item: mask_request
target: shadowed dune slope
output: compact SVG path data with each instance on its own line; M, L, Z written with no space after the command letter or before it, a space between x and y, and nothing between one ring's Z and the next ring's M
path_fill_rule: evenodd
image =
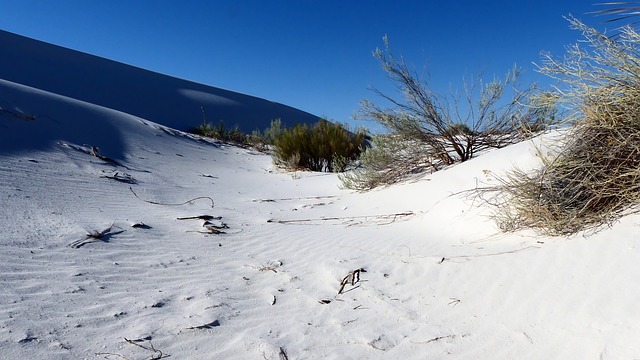
M228 128L238 124L245 132L268 127L272 119L280 118L286 125L303 122L315 122L318 117L292 107L247 95L169 76L32 39L0 30L0 47L2 51L0 58L0 78L17 83L124 112L180 130L187 130L202 122L201 106L206 110L207 120L215 125L222 120ZM9 101L0 95L0 105Z

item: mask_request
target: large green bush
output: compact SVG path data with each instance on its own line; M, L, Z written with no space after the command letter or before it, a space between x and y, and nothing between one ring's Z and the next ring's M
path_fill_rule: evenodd
M367 135L362 131L351 132L341 125L324 120L310 126L306 124L299 124L290 129L281 129L274 141L273 157L276 164L289 169L305 169L314 171L339 172L344 171L348 163L358 158Z

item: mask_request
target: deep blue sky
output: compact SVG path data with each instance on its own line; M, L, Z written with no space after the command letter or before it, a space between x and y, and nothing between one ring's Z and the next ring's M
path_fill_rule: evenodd
M371 53L377 47L383 47L382 38L387 33L393 51L422 72L425 68L431 76L432 87L440 93L461 87L462 78L484 73L487 79L502 75L515 64L524 69L522 81L544 83L546 79L537 73L532 63L540 60L540 51L545 50L562 57L565 46L580 40L580 34L569 29L563 16L572 14L589 24L603 30L602 19L586 13L600 8L591 1L527 0L446 1L338 0L224 0L197 1L191 0L0 0L0 29L159 72L276 101L344 123L358 110L362 98L375 100L376 96L368 89L371 85L390 92L394 90Z

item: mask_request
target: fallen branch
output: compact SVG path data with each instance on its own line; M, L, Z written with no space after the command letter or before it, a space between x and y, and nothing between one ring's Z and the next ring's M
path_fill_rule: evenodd
M413 341L411 341L412 343L417 344L426 344L446 339L453 339L457 337L458 336L451 334L453 335L440 336L424 341L417 342Z
M158 360L167 357L171 356L170 355L166 355L161 351L156 349L151 342L150 340L149 342L149 346L146 346L139 344L134 340L130 340L126 338L124 338L125 341L130 344L137 346L141 348L152 352L152 356L148 359L153 360Z
M199 216L179 217L178 216L177 220L183 220L198 219L207 221L214 220L220 220L223 218L220 216L216 217L209 215L199 215Z
M227 233L221 230L222 229L228 229L228 227L227 225L223 223L222 226L208 225L204 225L204 226L207 230L206 234L207 233L214 234L223 234Z
M360 273L362 272L363 273L367 271L363 268L359 268L351 272L345 276L342 280L340 284L340 287L338 291L338 294L342 294L346 285L349 284L353 286L360 281Z
M219 177L207 174L199 174L200 176L210 178L218 179Z
M469 255L453 256L445 258L444 257L437 263L440 264L442 263L446 260L462 258L463 259L467 259L479 257L483 257L496 256L515 253L530 249L538 249L541 247L532 245L522 248L508 251L493 253L473 255Z
M403 212L390 214L376 215L368 215L345 217L329 217L310 219L299 219L283 220L271 219L267 220L268 223L291 224L312 224L313 222L334 221L341 221L344 223L352 222L353 221L363 219L360 223L371 220L382 220L387 221L379 225L387 225L395 222L399 218L409 217L414 215L414 213L410 211L408 212Z
M198 233L209 234L224 234L227 233L221 230L225 229L229 229L229 226L223 222L220 221L219 224L214 224L209 220L221 220L223 217L216 217L209 215L200 215L198 216L180 217L176 220L188 220L195 219L204 220L203 227L207 229L207 232L198 231L194 231Z
M288 360L288 357L283 347L280 347L279 350L279 354L280 360Z
M131 225L132 228L148 229L151 229L152 227L143 223L144 222L137 222Z
M137 182L132 176L126 173L121 173L116 171L115 173L103 175L100 177L105 178L107 178L115 180L121 182L123 182L131 184L136 184Z
M145 340L132 340L124 338L125 341L130 344L152 352L151 356L145 359L150 360L159 360L165 358L170 357L170 355L166 354L159 350L155 348L149 340L149 346L145 346L137 343ZM101 352L99 353L95 353L95 355L100 356L116 356L122 359L129 360L129 358L124 356L120 354L114 353Z
M221 325L219 321L220 320L215 320L209 323L197 326L190 327L186 328L191 330L194 329L212 329Z
M194 198L182 203L163 203L146 200L139 197L132 188L131 186L129 190L133 193L135 197L144 202L156 205L167 206L179 206L188 204L192 203L197 200L202 199L209 199L211 202L211 207L213 208L215 204L214 205L214 200L210 197L202 196L204 197L198 197Z
M339 196L331 195L327 195L329 196L320 196L298 197L285 198L271 199L254 199L253 202L269 202L284 201L305 200L311 200L322 199L335 198Z
M73 149L98 158L112 165L129 169L129 168L121 164L117 161L106 156L102 155L98 147L94 146L80 146L62 142L58 142L61 146Z
M254 266L250 265L245 265L246 267L250 267L257 270L261 272L267 271L271 271L275 273L279 272L276 269L282 266L284 262L277 260L273 260L275 261L271 261L266 265L259 267Z
M91 242L98 240L105 242L108 242L108 237L125 232L122 230L115 232L111 232L114 226L113 224L105 229L99 232L95 231L89 233L82 239L72 242L68 246L76 249L81 247Z
M110 163L117 166L122 166L119 162L106 156L102 155L98 147L94 146L92 146L89 151L88 153L93 156L98 158L108 163Z

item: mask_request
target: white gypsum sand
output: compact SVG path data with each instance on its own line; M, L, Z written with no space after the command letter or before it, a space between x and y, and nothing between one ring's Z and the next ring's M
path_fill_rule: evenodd
M640 293L640 254L637 215L624 217L611 228L589 236L541 237L530 231L502 234L490 218L491 208L458 194L490 182L492 176L516 166L526 169L538 164L532 144L523 143L487 153L469 162L401 184L364 193L341 190L336 174L278 171L267 155L220 144L175 131L147 119L7 81L0 81L0 305L0 359L157 359L169 356L175 359L626 359L640 358L640 311L637 303Z

